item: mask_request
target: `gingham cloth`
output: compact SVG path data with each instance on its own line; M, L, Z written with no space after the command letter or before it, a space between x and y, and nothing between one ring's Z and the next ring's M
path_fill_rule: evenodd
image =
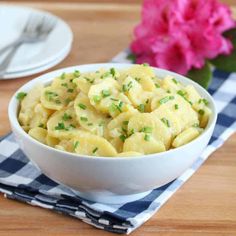
M61 213L75 217L98 228L117 233L129 233L141 225L163 206L166 201L188 180L210 155L214 151L222 145L225 141L236 129L236 73L227 73L215 70L213 82L208 90L214 97L219 114L216 126L212 137L208 145L202 154L192 166L182 174L179 178L164 186L151 191L144 197L138 200L120 205L116 205L102 204L84 200L74 194L69 188L59 185L41 173L27 158L21 151L12 134L4 137L0 143L0 190L7 198L21 201L33 205L49 209ZM114 62L127 62L126 57L128 52L124 51L112 60Z

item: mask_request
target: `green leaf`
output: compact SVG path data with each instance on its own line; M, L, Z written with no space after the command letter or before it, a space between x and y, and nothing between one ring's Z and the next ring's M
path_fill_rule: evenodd
M234 28L224 33L224 36L232 41L233 45L233 50L231 54L229 55L221 55L214 59L210 61L217 69L229 72L236 72L236 28Z
M188 72L187 77L191 79L201 85L203 87L207 89L211 81L212 77L212 73L210 65L207 61L203 68L199 69L192 69Z

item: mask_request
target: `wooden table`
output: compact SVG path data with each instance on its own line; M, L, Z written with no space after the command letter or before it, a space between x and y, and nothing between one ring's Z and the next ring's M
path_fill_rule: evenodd
M236 151L236 133L218 151L214 153L189 181L176 193L160 211L141 227L131 235L163 235L174 236L197 235L236 235L236 161L235 157ZM72 50L68 57L60 64L53 69L74 65L89 63L104 62L108 61L121 50L127 47L132 37L132 30L139 18L140 5L138 0L120 1L122 0L108 1L104 0L99 3L95 0L84 1L74 0L71 4L63 2L58 3L45 1L37 2L22 2L18 1L17 4L36 7L49 11L59 16L69 23L74 33L74 41ZM0 235L84 235L112 235L112 234L96 229L76 219L54 213L50 211L5 199L0 195ZM26 82L35 77L35 76L10 81L0 81L0 136L10 131L7 115L7 106L10 98L16 89ZM227 3L236 4L235 0L228 0Z

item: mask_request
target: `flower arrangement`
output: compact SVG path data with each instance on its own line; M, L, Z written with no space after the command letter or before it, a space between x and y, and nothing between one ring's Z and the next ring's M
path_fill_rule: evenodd
M228 71L236 71L236 23L233 19L229 7L221 3L217 0L144 0L142 11L142 18L140 23L134 28L134 38L130 46L131 51L136 63L147 63L153 66L170 70L187 76L196 81L206 88L209 84L212 76L211 64L220 69Z

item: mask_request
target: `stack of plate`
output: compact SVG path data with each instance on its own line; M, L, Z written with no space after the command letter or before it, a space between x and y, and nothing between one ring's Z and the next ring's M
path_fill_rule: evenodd
M63 60L67 56L70 51L72 43L73 37L72 32L70 28L64 21L57 17L49 13L29 8L15 6L5 5L0 5L0 33L1 37L0 44L0 49L11 42L15 40L20 34L29 16L33 14L37 14L49 16L53 18L57 21L56 25L45 41L29 44L24 44L19 48L5 74L1 79L12 79L32 75L41 72L50 68L54 66ZM2 54L4 55L0 55L0 65L6 54L7 53Z

